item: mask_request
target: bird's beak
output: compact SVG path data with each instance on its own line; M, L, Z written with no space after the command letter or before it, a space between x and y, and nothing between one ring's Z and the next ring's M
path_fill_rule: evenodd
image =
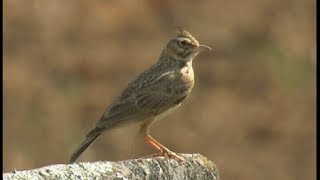
M212 48L206 45L201 44L198 46L199 50L206 49L212 51Z

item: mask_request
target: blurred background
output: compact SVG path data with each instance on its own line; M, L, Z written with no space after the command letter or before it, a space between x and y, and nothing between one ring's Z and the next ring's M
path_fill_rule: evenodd
M315 179L316 135L316 0L294 1L290 0L174 1L163 0L159 1L92 1L34 0L28 1L6 0L4 4L4 63L4 122L3 172L36 168L52 164L67 163L71 153L83 140L86 134L95 124L107 107L133 78L156 62L162 49L171 37L175 37L175 27L179 25L191 32L199 41L210 46L214 49L213 53L203 52L194 60L195 78L195 86L190 97L176 112L151 127L151 134L162 143L174 151L181 153L199 153L207 157L217 165L222 179L257 179L308 180ZM81 157L78 161L90 161L107 160L114 161L138 158L155 152L137 136L138 124L105 132Z

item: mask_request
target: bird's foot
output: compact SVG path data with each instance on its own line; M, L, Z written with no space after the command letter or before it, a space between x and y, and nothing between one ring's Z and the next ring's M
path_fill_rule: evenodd
M165 150L156 154L158 154L158 156L163 156L167 158L172 158L180 162L185 161L185 159L180 155L174 152L167 149Z
M146 158L157 157L162 156L162 157L174 159L178 161L178 162L182 162L186 160L180 155L174 152L169 150L169 149L166 148L161 151L157 153L150 155L144 157Z
M149 135L147 133L144 138L145 142L158 151L158 153L147 156L145 157L154 157L163 156L163 157L176 159L177 161L181 162L185 161L183 157L172 151L171 151L166 147L161 144Z

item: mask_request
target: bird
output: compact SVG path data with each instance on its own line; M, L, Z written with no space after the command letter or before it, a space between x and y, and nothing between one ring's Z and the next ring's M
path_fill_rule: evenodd
M199 53L206 49L212 51L211 47L200 43L187 31L181 27L177 27L177 33L174 38L170 39L162 51L157 62L139 75L133 81L132 80L122 92L108 107L97 122L94 128L87 134L85 139L72 154L69 161L71 163L75 162L84 151L105 131L117 127L133 123L140 123L139 133L143 136L145 143L149 145L157 151L153 156L163 156L179 160L183 160L183 158L160 143L150 135L149 130L152 124L158 120L162 119L175 110L185 101L190 94L194 84L194 71L192 65L193 60Z

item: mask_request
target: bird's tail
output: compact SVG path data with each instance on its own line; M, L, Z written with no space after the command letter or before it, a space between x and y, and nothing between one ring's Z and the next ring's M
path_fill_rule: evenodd
M101 129L99 128L95 128L95 129L88 133L87 138L86 136L85 142L84 140L80 146L79 144L79 146L74 152L71 156L70 161L68 162L72 163L75 162L82 153L88 148L101 133Z

